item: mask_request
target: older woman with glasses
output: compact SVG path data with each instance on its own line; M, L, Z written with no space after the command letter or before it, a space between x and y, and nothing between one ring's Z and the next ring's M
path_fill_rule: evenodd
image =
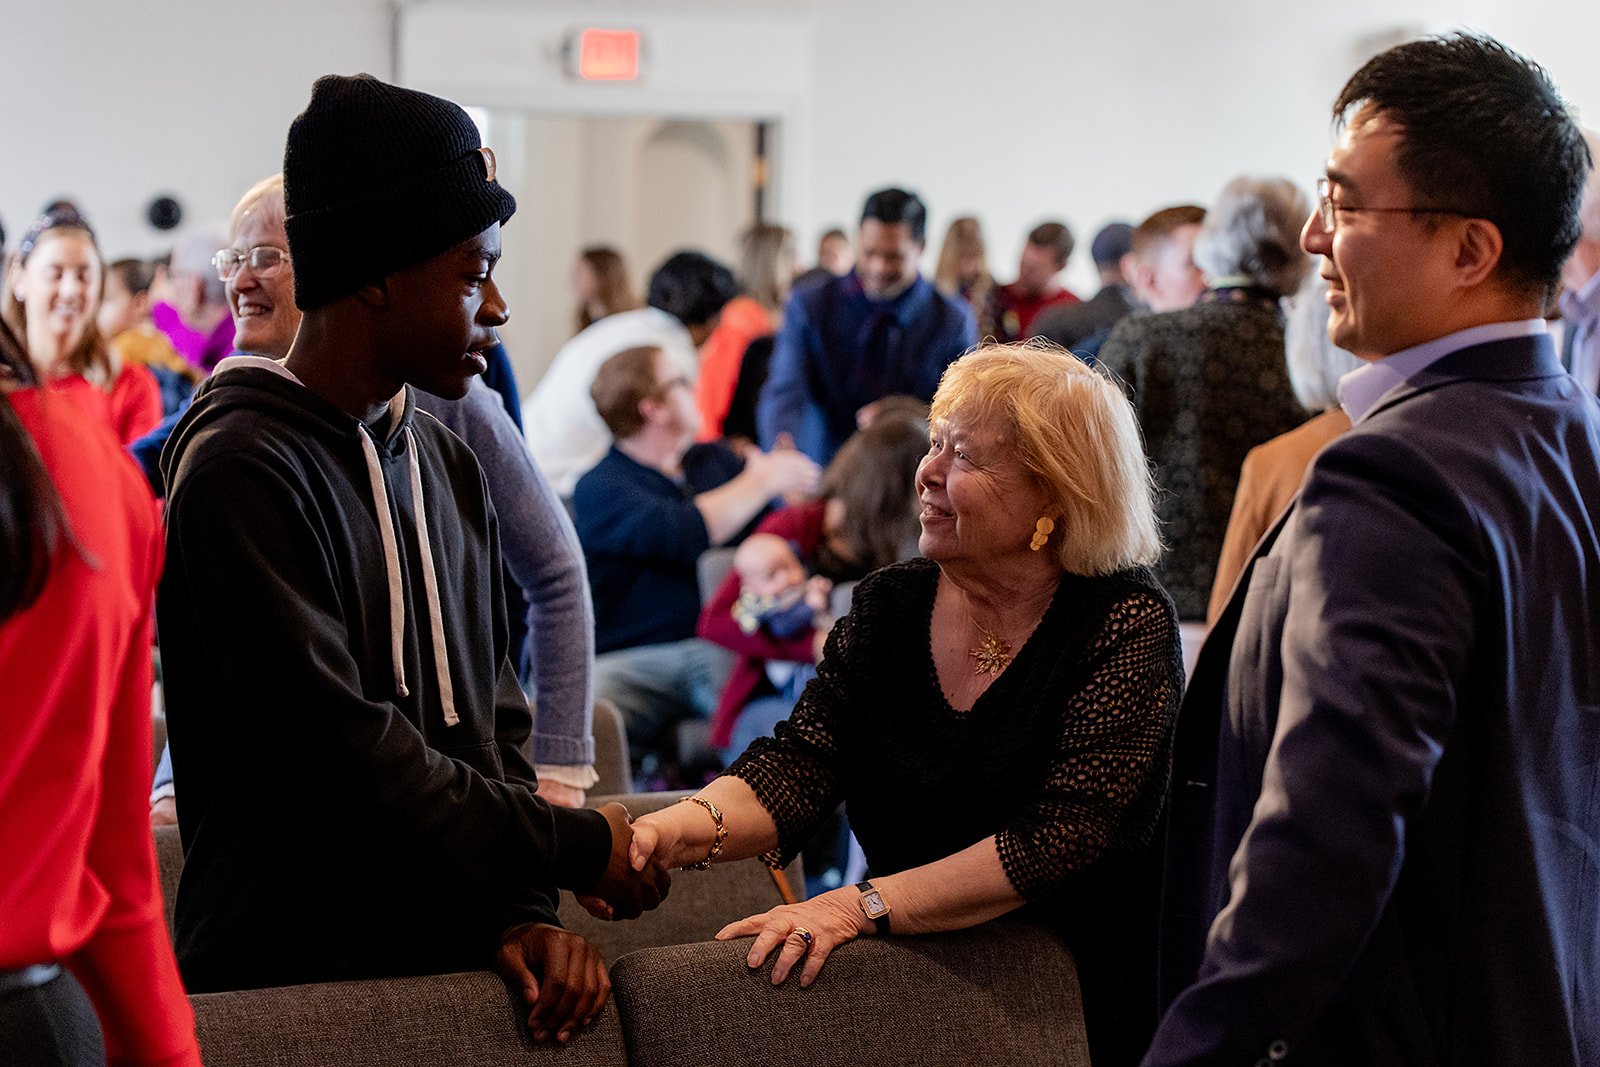
M699 794L636 822L632 860L698 868L763 853L772 865L788 863L841 798L868 861L872 879L734 923L718 937L756 936L747 961L754 968L776 950L775 983L799 968L802 985L815 979L832 950L861 935L923 933L971 927L1026 905L1061 929L1078 965L1089 1045L1095 1063L1135 1063L1154 1029L1155 828L1167 794L1171 743L1183 681L1173 606L1147 569L1159 550L1148 470L1129 405L1116 386L1076 358L1048 345L982 347L949 366L931 405L931 447L916 472L923 557L875 571L857 585L849 614L830 631L822 660L792 715Z
M20 241L0 298L0 316L25 343L34 366L49 389L68 395L95 420L107 426L122 445L131 442L160 423L163 413L159 383L147 368L117 359L96 324L103 286L104 267L92 228L71 204L60 203L34 221Z

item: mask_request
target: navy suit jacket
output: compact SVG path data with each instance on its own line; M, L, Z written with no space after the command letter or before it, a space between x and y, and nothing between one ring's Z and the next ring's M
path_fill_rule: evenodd
M1600 410L1561 367L1548 336L1486 343L1451 353L1381 399L1367 418L1319 454L1296 501L1260 545L1202 653L1179 719L1163 905L1162 1004L1173 999L1145 1064L1505 1064L1600 1064Z
M885 302L867 298L855 273L793 292L774 344L769 374L757 405L756 418L762 448L772 448L781 434L789 434L799 449L824 467L856 429L857 411L865 405L888 396L906 394L930 402L946 367L977 341L973 311L965 303L946 296L921 276L904 292Z

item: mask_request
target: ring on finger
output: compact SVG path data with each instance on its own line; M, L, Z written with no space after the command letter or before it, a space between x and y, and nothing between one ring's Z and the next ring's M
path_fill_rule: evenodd
M804 944L804 951L808 952L813 942L813 933L804 927L797 926L791 931L792 935L799 936L802 940Z

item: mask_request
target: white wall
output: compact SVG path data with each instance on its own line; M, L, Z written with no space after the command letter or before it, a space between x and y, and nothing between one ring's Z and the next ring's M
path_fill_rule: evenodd
M919 190L931 206L930 261L946 223L961 213L979 214L990 235L991 265L1002 278L1010 277L1026 229L1044 216L1063 215L1078 233L1081 250L1101 223L1181 200L1207 200L1230 176L1244 171L1283 173L1310 188L1329 144L1328 104L1376 37L1398 30L1435 30L1465 23L1494 33L1543 62L1592 124L1600 123L1600 10L1573 0L1350 0L1335 6L1299 0L1129 0L1119 5L1027 0L664 0L630 8L589 0L585 12L800 14L810 23L811 87L802 120L782 132L787 158L800 161L780 193L779 213L809 244L823 226L852 221L867 190L895 181ZM316 75L331 71L389 74L395 14L383 0L159 0L0 0L0 132L0 214L14 235L49 197L74 194L93 215L109 254L158 252L166 241L142 223L142 205L159 192L175 192L196 219L223 220L240 191L280 165L283 136ZM564 203L606 174L578 178L553 162L577 145L578 127L549 114L506 135L527 194ZM570 314L565 272L519 264L516 225L507 231L509 286L531 347ZM570 245L614 236L574 206L566 224ZM479 31L467 38L463 67L485 62L510 46ZM485 1L435 0L412 8L481 19ZM1072 284L1092 289L1086 253L1072 264ZM571 8L574 2L523 0L502 9ZM515 352L526 373L543 364L549 352ZM752 56L739 55L738 74L748 77ZM496 108L505 101L462 99Z
M144 221L144 207L157 195L170 192L186 206L186 221L224 226L235 201L252 183L281 169L284 140L290 121L304 107L314 78L324 73L390 73L392 12L384 0L155 0L0 0L0 213L12 242L43 204L62 195L78 199L93 221L107 256L161 254L171 241Z

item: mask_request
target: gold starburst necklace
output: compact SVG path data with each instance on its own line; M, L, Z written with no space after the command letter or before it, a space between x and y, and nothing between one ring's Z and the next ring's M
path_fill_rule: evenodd
M975 662L974 675L997 675L1004 671L1012 659L1011 644L980 624L973 622L982 636L978 644L970 649L968 654Z

